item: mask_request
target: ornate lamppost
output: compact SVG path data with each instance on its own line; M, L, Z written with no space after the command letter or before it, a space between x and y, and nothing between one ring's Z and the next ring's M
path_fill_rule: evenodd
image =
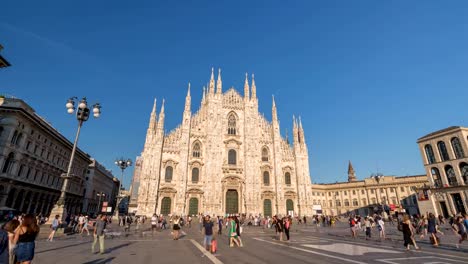
M66 174L62 174L61 177L64 179L61 190L61 194L51 213L51 216L61 215L63 220L66 218L67 213L66 196L69 183L69 179L79 176L71 174L71 171L81 128L84 122L85 122L89 119L90 111L87 101L85 96L78 102L78 108L76 112L76 117L78 121L78 126L75 139L69 161L68 168ZM72 115L75 111L75 104L79 99L76 97L71 97L66 104L67 112ZM101 107L99 103L95 103L92 107L94 117L97 118L101 115ZM54 217L49 217L49 219L54 219Z
M99 197L98 210L97 214L99 215L101 212L102 208L102 204L101 202L102 198L106 196L106 194L102 192L98 192L96 195Z
M132 166L132 161L129 159L120 158L115 161L115 163L121 170L121 174L119 190L117 202L115 209L115 213L114 215L117 219L119 215L119 206L123 198L125 197L122 192L123 186L123 182L124 172L126 168Z

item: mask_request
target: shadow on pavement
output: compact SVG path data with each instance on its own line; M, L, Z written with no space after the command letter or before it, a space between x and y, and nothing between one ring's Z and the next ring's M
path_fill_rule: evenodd
M56 250L72 247L74 247L78 245L87 244L90 242L83 242L81 243L73 244L66 246L58 247L50 249L48 249L34 252L37 254L42 253L43 253ZM56 243L55 241L54 243Z
M115 257L110 257L112 258L101 259L94 260L92 261L82 263L84 264L100 264L111 263L114 258Z
M127 247L128 246L132 244L130 241L129 243L127 243L117 246L110 248L109 247L106 251L106 253L110 253L121 248Z

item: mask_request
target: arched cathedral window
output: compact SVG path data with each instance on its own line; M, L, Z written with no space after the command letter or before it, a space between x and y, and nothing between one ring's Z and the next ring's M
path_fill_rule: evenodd
M201 157L201 150L200 143L196 142L193 146L193 151L192 155L194 158L198 158Z
M291 174L288 172L286 172L285 175L285 184L287 185L291 185Z
M266 161L265 162L269 161L269 153L268 148L264 147L262 150L262 161Z
M263 174L263 184L266 186L270 185L270 175L268 171L265 171Z
M228 156L228 164L231 165L236 165L237 163L237 158L236 154L237 154L235 150L231 149L230 151L229 149Z
M231 113L228 118L228 134L231 135L236 135L236 118L234 114L232 113Z
M192 183L198 183L199 179L199 169L197 168L193 168L192 171Z
M169 166L167 168L166 166L165 175L165 182L170 182L172 181L173 173L173 167Z

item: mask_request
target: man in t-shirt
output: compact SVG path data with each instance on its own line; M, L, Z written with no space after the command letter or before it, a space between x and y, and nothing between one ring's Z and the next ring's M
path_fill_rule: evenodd
M106 215L99 215L98 220L97 218L94 230L94 240L92 246L92 251L93 255L95 251L95 245L99 239L100 253L103 254L105 253L104 244L104 239L105 237L104 230L106 227L107 223L106 219Z
M151 218L151 229L154 234L154 230L155 231L157 227L158 219L156 215L157 214L153 214L153 216Z
M212 238L213 238L213 229L214 223L210 220L210 216L208 214L206 217L205 215L205 219L203 223L204 235L204 244L207 251L210 251Z

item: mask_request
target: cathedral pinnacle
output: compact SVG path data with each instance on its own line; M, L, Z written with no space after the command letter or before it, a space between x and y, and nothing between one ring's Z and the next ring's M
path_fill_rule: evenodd
M277 115L277 111L274 95L272 95L272 116L273 122L277 122L278 118Z
M248 79L248 73L246 73L245 76L244 92L244 98L245 100L249 100L250 98L249 84Z
M256 86L254 76L254 74L252 74L252 86L251 88L252 92L251 90L252 94L252 99L256 99Z
M217 83L216 88L217 86L217 94L221 94L222 92L222 84L221 73L221 69L219 69L218 72L218 76Z
M190 81L188 84L188 88L185 104L185 110L183 111L187 112L190 112L191 104L190 88Z
M153 107L150 117L149 125L148 130L154 130L156 128L157 120L156 107L157 101L155 97Z
M213 95L215 91L215 86L214 73L214 69L212 66L211 77L209 84L209 94L212 95Z
M159 117L158 124L162 125L164 124L165 112L165 101L163 98L162 105Z

